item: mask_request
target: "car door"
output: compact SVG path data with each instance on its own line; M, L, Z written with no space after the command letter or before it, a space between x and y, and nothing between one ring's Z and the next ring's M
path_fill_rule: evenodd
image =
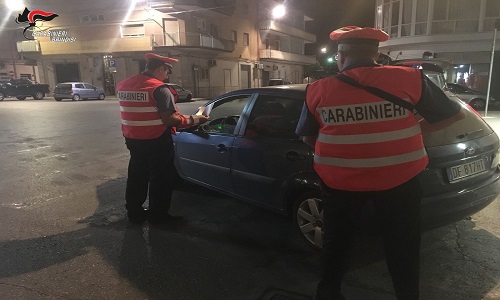
M85 97L90 98L98 98L99 94L96 87L92 85L88 84L84 84L85 90L87 96Z
M296 136L295 131L304 101L304 99L277 95L260 95L256 97L248 121L243 124L242 134L235 138L232 150L232 164L233 182L235 193L261 205L278 210L284 209L283 195L287 180L299 173L311 169L311 157L309 147Z
M73 94L78 94L82 99L87 98L88 98L86 90L83 84L84 83L75 83L74 85Z
M210 121L195 128L181 131L174 137L176 154L176 166L180 174L188 180L230 193L233 192L230 170L231 170L231 153L237 130L241 125L240 118L250 101L252 94L242 94L233 96L218 100L211 105Z

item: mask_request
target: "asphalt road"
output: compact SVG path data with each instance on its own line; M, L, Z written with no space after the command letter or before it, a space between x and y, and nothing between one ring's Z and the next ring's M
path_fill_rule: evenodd
M185 216L185 225L165 230L127 225L124 206L124 194L128 155L121 135L118 105L115 100L74 102L48 100L5 100L0 103L0 267L0 299L236 299L308 299L317 281L318 253L304 246L288 219L216 193L188 184L174 193L172 213ZM421 255L421 299L500 299L500 203L498 199L488 207L469 219L424 234ZM347 276L345 288L348 299L394 299L380 241L377 237L365 236L357 241L360 250L355 253L353 266ZM486 119L500 134L500 112L491 111ZM183 113L193 112L203 101L178 105Z

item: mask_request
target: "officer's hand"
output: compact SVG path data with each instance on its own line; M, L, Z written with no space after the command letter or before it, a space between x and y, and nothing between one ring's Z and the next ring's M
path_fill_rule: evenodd
M199 121L199 124L202 124L208 121L210 119L208 118L210 117L206 116L200 115L202 116L196 116Z

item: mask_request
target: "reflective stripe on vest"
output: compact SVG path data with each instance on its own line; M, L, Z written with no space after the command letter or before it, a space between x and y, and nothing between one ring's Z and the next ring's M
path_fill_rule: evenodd
M117 85L117 95L119 99L121 115L122 131L124 136L128 138L139 139L153 139L162 135L167 128L163 123L157 107L156 101L153 96L153 90L165 84L155 78L140 74L124 80Z
M319 133L315 144L314 168L324 183L331 188L352 191L374 191L391 189L411 179L423 170L428 163L428 159L423 142L420 126L411 112L397 105L387 101L358 88L350 86L335 78L326 78L310 84L307 89L307 107L315 117L319 125ZM415 69L396 67L361 67L345 71L347 75L364 85L374 86L393 94L416 105L420 98L422 89L421 72Z

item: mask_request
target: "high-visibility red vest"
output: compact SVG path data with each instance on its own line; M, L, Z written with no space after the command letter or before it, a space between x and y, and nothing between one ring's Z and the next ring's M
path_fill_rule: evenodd
M158 87L164 85L163 81L141 74L121 81L117 86L117 94L119 101L121 113L122 130L124 137L135 139L152 139L160 137L168 128L162 121L157 107L157 103L153 96L153 91Z
M423 170L429 162L423 143L420 127L412 112L374 95L364 90L345 83L335 78L326 78L310 84L307 89L307 107L319 122L319 134L315 143L314 169L326 185L335 189L351 191L377 191L391 189L411 179ZM362 85L376 87L401 98L415 105L419 101L422 91L422 75L419 70L405 67L372 66L349 69L342 73L354 79Z

